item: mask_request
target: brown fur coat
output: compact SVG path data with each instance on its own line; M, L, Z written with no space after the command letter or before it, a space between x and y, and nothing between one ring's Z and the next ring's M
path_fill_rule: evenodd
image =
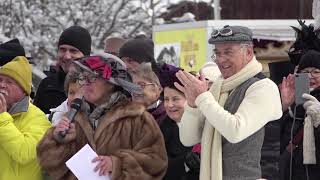
M80 111L75 118L76 131L72 134L68 133L65 139L69 142L63 143L59 143L54 139L53 134L54 127L48 130L46 134L38 145L37 150L38 159L42 168L54 179L72 180L76 178L64 163L83 147L87 143L95 150L98 155L112 156L113 168L111 176L112 180L161 180L165 173L167 166L167 159L164 141L162 134L152 115L147 112L143 106L129 101L129 103L116 106L100 118L97 129L94 131L89 122L88 117L84 111Z

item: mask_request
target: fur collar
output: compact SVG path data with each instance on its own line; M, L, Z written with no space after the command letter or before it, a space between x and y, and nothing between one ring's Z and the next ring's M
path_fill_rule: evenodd
M123 101L118 103L114 106L108 111L99 118L99 123L95 131L90 124L89 119L89 118L86 112L82 111L79 112L76 119L82 129L83 129L86 136L89 142L93 149L95 149L95 143L107 126L117 121L120 121L127 118L141 116L146 110L146 108L142 105L138 103L127 100L128 101Z

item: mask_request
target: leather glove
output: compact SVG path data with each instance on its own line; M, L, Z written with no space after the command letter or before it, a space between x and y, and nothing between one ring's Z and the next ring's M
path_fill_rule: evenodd
M200 169L200 154L192 152L193 151L190 151L186 154L185 159L185 163L187 167L191 170L195 171L199 171Z
M304 109L306 110L306 114L310 116L313 122L313 125L317 128L320 123L320 103L314 96L307 94L303 94L303 96L301 96L307 100L303 105Z

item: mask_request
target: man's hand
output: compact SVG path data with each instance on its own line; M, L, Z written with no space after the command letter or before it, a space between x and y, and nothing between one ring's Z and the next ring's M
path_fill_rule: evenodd
M176 88L185 94L186 99L189 106L194 108L196 107L195 103L195 99L201 94L207 91L208 89L208 84L205 79L202 73L200 73L200 80L191 74L187 72L179 70L176 74L176 76L182 84L183 86L176 82L174 84Z
M99 174L100 176L104 176L109 175L112 171L112 166L113 166L112 162L112 158L109 156L99 156L95 158L92 160L93 164L94 162L98 162L98 163L94 170L96 173L99 169Z
M7 112L7 104L6 100L4 96L4 93L0 92L0 113Z

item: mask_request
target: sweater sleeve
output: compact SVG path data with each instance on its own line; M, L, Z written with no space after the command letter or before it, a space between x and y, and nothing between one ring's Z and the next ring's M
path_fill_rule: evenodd
M185 106L183 115L180 123L178 123L179 128L180 140L183 145L188 146L192 146L199 143L201 140L203 127L204 125L204 120L205 118L201 112L201 111L196 108L191 107L186 104Z
M237 143L241 141L254 133L263 127L267 122L278 119L282 116L282 110L280 96L277 86L269 79L264 79L255 83L248 88L246 92L245 96L236 113L232 114L225 110L218 103L210 92L205 92L198 96L195 102L198 108L206 118L210 124L216 128L229 142L233 143Z
M139 122L134 124L135 131L132 137L133 147L132 149L120 149L115 153L111 155L113 164L112 176L111 179L124 180L135 180L146 179L161 180L166 172L168 162L166 153L165 146L162 134L156 122L153 118L149 113L146 112L142 114L141 120L136 120Z
M14 123L14 119L8 112L4 112L0 114L0 144L1 148L5 150L12 159L18 163L23 164L27 164L32 161L36 159L36 146L46 131L50 126L50 124L43 113L41 114L34 112L29 112L35 114L30 116L20 115L25 117L25 119L17 119L19 125L17 127Z

